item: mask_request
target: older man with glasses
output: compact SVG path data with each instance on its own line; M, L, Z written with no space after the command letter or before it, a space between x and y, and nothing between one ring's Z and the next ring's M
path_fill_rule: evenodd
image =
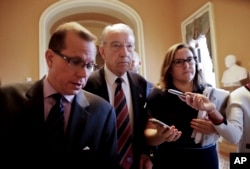
M128 25L120 23L117 24L109 25L103 29L101 44L99 48L99 51L102 57L105 62L104 66L91 74L84 89L87 90L104 98L112 104L116 108L118 133L118 159L122 167L126 169L152 168L152 164L148 155L148 148L146 144L143 132L147 121L147 113L144 107L146 102L148 83L142 76L134 72L130 71L129 72L135 47L135 39L133 31ZM116 87L121 88L125 96L125 100L123 94L119 95L124 104L116 105L116 93L123 93L121 92L117 92ZM122 116L120 116L120 110L122 106L124 109ZM125 105L126 100L126 107Z

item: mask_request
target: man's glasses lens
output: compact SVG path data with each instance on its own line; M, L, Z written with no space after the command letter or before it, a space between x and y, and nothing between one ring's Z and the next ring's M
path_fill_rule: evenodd
M60 53L61 52L55 51L54 52L54 53L61 57L63 59L67 62L68 62L69 66L73 69L78 70L81 68L81 69L85 67L88 70L92 71L97 69L98 65L94 63L90 62L91 63L86 63L81 60L82 59L69 57L65 55Z

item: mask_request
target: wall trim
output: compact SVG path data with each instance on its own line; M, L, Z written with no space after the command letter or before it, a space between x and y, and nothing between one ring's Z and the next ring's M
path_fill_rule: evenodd
M117 0L62 0L53 4L46 9L42 14L39 21L39 77L42 78L47 72L47 65L45 59L45 53L47 49L47 45L49 40L50 34L49 32L54 24L59 20L64 17L75 14L80 13L88 13L93 12L112 16L117 18L127 24L131 26L134 30L136 41L136 51L140 54L142 61L141 73L146 79L146 69L145 71L146 66L144 45L143 26L142 21L140 17L136 11L129 6Z

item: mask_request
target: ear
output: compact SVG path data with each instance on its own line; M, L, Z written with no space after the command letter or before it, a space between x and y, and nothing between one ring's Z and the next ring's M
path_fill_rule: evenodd
M53 62L54 52L50 49L48 49L45 54L45 58L47 63L47 66L50 68L52 66Z
M99 48L99 52L103 60L105 61L105 51L103 46L100 46Z

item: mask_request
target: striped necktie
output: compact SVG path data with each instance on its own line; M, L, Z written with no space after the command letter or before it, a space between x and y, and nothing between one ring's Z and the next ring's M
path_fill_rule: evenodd
M52 107L49 113L46 121L46 125L48 140L48 149L51 151L62 151L64 147L64 108L62 104L62 102L63 96L57 93L58 94L53 94L52 97L55 101L55 103Z
M117 87L115 91L114 105L116 112L118 136L118 158L120 162L120 166L121 164L125 169L129 169L133 161L132 148L132 131L130 123L128 109L125 96L123 91L122 88L122 84L123 80L120 78L116 78Z

